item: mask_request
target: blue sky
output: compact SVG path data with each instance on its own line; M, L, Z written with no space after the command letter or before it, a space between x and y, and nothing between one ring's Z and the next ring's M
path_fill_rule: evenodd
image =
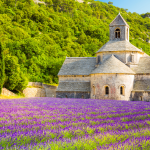
M108 3L109 1L113 2L113 4L114 6L126 9L132 13L135 12L139 14L150 12L150 0L93 0L95 1L99 1Z

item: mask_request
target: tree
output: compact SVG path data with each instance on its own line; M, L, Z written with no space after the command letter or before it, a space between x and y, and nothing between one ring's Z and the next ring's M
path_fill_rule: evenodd
M1 42L0 43L0 80L1 78L0 83L0 95L2 92L2 90L5 78L5 66L4 59L3 50Z
M109 0L108 4L112 4L113 6L113 2L110 2Z
M5 58L5 65L6 67L5 72L6 76L4 85L7 89L12 90L19 91L23 91L23 89L25 89L28 83L27 73L26 75L21 71L20 66L18 63L18 58L15 56L11 56L7 55Z
M148 17L149 19L150 17L150 13L146 12L148 13L142 14L140 15L144 18Z

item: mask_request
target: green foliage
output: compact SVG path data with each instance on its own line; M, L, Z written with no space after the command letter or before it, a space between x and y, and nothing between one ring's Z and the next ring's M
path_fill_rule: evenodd
M5 78L5 66L4 57L3 50L1 42L0 43L0 80L1 78L0 83L0 95L2 92L2 90Z
M20 69L20 65L18 63L18 58L15 56L11 56L7 55L5 59L5 67L6 65L5 72L6 76L4 86L5 87L10 90L23 91L23 88L24 90L27 86L28 82L27 74L26 76Z
M108 4L112 4L114 3L109 1Z
M141 15L144 19L146 17L150 18L150 13L146 12L148 13L142 14Z
M116 16L118 15L119 11L130 26L130 42L138 48L142 48L144 52L150 55L150 44L146 42L150 35L150 23L149 13L140 15L136 13L131 13L126 9L115 7L112 2L107 2L110 4L92 0L84 0L84 4L73 0L43 0L47 5L34 4L33 0L1 0L0 3L0 42L3 42L4 54L6 60L5 64L7 65L6 72L5 86L6 86L11 90L24 90L27 81L53 83L58 83L58 79L57 75L66 57L96 57L95 52L105 44L109 39L109 25Z

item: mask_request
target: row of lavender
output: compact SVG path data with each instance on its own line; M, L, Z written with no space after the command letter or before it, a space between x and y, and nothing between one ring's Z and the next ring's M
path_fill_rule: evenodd
M25 149L38 149L38 147L50 148L61 149L67 148L76 149L108 149L108 148L112 149L117 148L115 149L130 147L141 147L146 148L150 147L150 103L146 102L142 102L136 101L132 102L128 101L102 100L82 99L71 99L49 98L47 97L43 98L38 98L23 99L5 100L0 100L0 143L1 149L14 149L14 147L21 149L21 147Z

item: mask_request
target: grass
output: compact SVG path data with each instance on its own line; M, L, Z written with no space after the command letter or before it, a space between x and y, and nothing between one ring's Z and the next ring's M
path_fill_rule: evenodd
M34 86L29 85L29 86L26 87L29 88L44 88L41 86L36 86L38 85Z
M26 97L22 95L24 94L15 94L18 96L10 96L2 95L1 93L0 98L1 99L11 99L20 98L24 98Z
M45 84L54 86L58 86L60 84L50 83L52 84L48 83L42 83Z

